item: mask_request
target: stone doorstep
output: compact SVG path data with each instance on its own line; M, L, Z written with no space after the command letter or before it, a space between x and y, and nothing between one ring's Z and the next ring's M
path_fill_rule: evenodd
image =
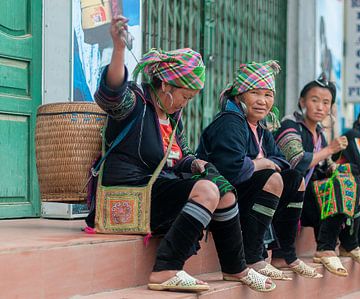
M119 289L133 287L145 284L153 266L156 248L160 239L152 238L147 249L144 245L142 236L100 235L102 234L88 235L81 231L84 221L68 221L37 219L26 219L24 220L6 220L0 221L0 262L1 266L0 277L0 298L66 298L78 294L86 294L99 292L110 289ZM192 274L197 274L218 271L219 267L213 242L211 237L207 243L202 242L202 250L186 263L185 269Z
M220 272L197 275L198 278L206 281L210 284L211 290L197 294L174 292L160 292L148 290L146 285L138 287L119 290L115 290L89 295L79 295L71 297L71 299L117 299L121 298L132 299L144 299L151 298L164 299L168 298L181 299L201 298L208 299L223 299L254 298L279 299L283 298L300 299L333 299L337 298L350 299L360 298L359 294L360 286L358 283L360 276L360 265L354 264L350 258L341 258L344 266L348 268L351 276L344 278L333 275L324 269L321 265L313 264L309 258L304 258L305 262L318 267L319 272L324 274L324 277L320 279L309 279L300 277L289 271L285 272L294 279L291 281L274 281L277 285L276 289L269 293L262 293L256 292L247 287L235 282L226 282L222 281Z
M145 291L144 299L154 293L143 287L132 289L128 288L145 285L152 267L157 246L159 239L151 239L149 247L145 248L142 236L88 235L80 231L84 224L83 220L69 221L38 219L25 219L23 220L0 220L0 262L1 266L0 277L0 298L34 298L38 299L67 298L72 296L99 293L98 296L102 296L104 291L111 290L117 290L125 293L118 298L138 298ZM313 280L296 278L300 286L304 285L309 293L315 295L307 298L316 298L320 293L331 294L325 298L330 299L332 294L346 295L351 291L360 291L360 286L355 287L350 283L351 279L347 278L339 278L326 272L326 277L330 276L329 283L317 285L321 280ZM219 267L213 242L211 236L207 243L202 242L202 249L186 263L185 270L194 275L218 271ZM217 281L211 282L212 290L200 295L204 298L221 298L224 287L227 294L237 294L242 296L250 292L252 298L258 298L259 294L235 283ZM314 242L311 230L305 228L299 237L299 255L308 256L314 251ZM352 264L350 259L344 259L346 263L357 278L353 282L358 282L360 277L359 270L360 266ZM160 298L160 294L169 298L168 292L156 292L155 298ZM338 288L348 288L349 292L338 293ZM276 294L280 290L285 282L279 282ZM289 289L297 290L298 286L291 283ZM273 297L273 293L267 293L266 298L281 298ZM298 295L283 298L306 298ZM210 274L209 279L216 278L218 274ZM310 289L306 288L314 284L318 287ZM172 297L176 298L193 298L191 297ZM294 294L302 294L299 290ZM190 293L185 296L195 296ZM172 296L179 293L170 293Z

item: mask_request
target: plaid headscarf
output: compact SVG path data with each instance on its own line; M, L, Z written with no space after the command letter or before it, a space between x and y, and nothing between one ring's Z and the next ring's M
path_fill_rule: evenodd
M235 96L243 93L250 90L255 89L267 89L272 90L275 94L275 75L279 73L280 67L277 61L273 60L270 60L262 63L258 63L254 62L247 64L241 64L238 71L237 71L235 80L224 89L221 94L220 99L222 101L224 96Z
M152 77L156 77L161 80L173 86L183 88L187 88L195 90L199 90L204 87L205 77L205 67L200 54L189 48L180 49L172 51L165 51L153 48L145 54L137 65L133 73L134 80L136 81L138 76L141 71L145 76L145 80L150 82Z

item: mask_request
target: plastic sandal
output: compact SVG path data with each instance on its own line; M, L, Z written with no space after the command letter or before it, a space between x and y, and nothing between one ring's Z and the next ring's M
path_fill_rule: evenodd
M261 269L255 270L261 274L271 278L275 280L292 280L292 278L287 276L286 276L284 272L267 263L265 267Z
M148 288L152 290L162 291L166 290L171 291L178 291L197 292L206 291L210 288L208 284L199 284L200 281L191 276L187 273L184 271L180 271L175 274L175 276L164 282L159 284L160 283L150 283L148 284Z
M314 257L313 260L315 263L319 263L323 264L328 271L334 274L341 276L348 276L348 273L346 269L342 264L340 260L337 256L332 256L330 257Z
M345 248L340 247L339 250L339 256L346 257L351 257L355 262L360 263L360 248L358 247L354 249L349 252L344 249Z
M228 281L235 281L240 282L245 285L256 291L263 292L269 292L275 289L276 287L276 283L275 285L273 281L270 288L266 288L266 280L270 278L261 274L250 268L247 274L244 278L238 278L231 276L223 276L223 280Z
M303 277L308 278L322 278L323 276L323 275L317 272L316 269L308 265L302 261L300 260L299 264L295 266L287 268L288 269L298 274Z

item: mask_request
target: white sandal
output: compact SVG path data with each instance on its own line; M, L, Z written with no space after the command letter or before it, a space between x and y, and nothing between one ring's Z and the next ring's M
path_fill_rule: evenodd
M275 283L273 281L270 288L266 288L266 281L270 278L268 277L263 275L250 268L246 276L242 278L239 278L231 276L223 276L223 280L228 281L235 281L240 282L245 285L256 291L263 292L269 292L275 289L276 287Z
M301 260L300 260L299 264L295 266L287 268L297 274L298 274L303 277L308 278L322 278L323 276L323 275L317 272L316 269L306 264Z
M344 276L342 277L348 276L348 272L346 268L342 265L341 260L336 256L324 256L322 257L313 257L313 261L316 263L320 263L323 264L326 269L330 272L339 276Z
M206 291L210 288L208 284L207 283L203 284L198 283L201 282L197 279L193 277L184 271L180 271L175 274L175 276L166 281L162 283L150 283L148 284L148 288L152 290L162 291L166 290L171 291L178 291L197 292Z
M288 281L292 280L292 278L287 276L284 272L278 269L271 265L272 264L267 263L265 267L260 269L257 269L256 271L263 275L264 275L271 278L275 280L288 280Z

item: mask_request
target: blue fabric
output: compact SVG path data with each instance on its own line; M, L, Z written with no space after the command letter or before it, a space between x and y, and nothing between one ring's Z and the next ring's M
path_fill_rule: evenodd
M91 94L87 83L86 80L83 68L82 63L79 56L79 49L76 34L76 32L73 33L75 34L74 41L74 80L74 100L77 101L87 101L92 102L93 98Z
M259 153L258 146L254 135L246 120L245 116L240 107L229 99L224 110L217 115L215 119L202 133L197 151L198 158L206 160L214 164L221 174L235 186L249 179L254 174L254 165L252 160L256 158ZM265 157L273 161L283 169L289 169L290 166L276 144L271 133L267 130L265 130L258 126L258 135L263 137L262 149Z

